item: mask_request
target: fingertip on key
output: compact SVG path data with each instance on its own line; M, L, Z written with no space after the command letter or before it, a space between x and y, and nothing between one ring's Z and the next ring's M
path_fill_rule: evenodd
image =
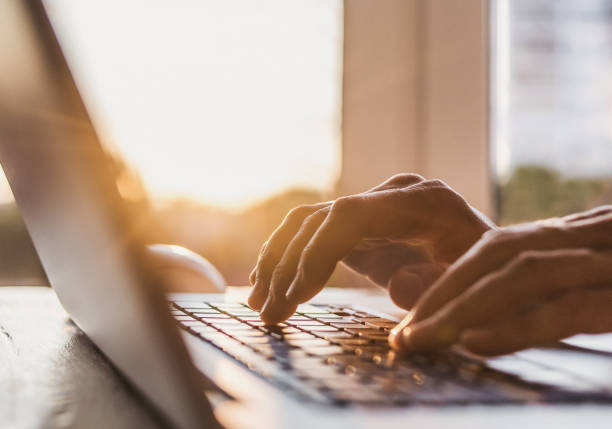
M408 325L411 323L413 314L409 313L398 325L391 330L389 337L389 343L391 347L397 350L406 350L407 341L410 335L412 330Z

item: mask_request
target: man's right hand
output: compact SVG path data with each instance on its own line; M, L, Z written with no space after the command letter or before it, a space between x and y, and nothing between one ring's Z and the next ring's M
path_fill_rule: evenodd
M354 270L389 290L391 298L402 307L408 309L415 303L420 294L442 274L444 270L477 241L484 233L496 226L473 208L456 192L439 180L426 180L415 174L400 174L366 192L315 205L297 207L290 212L264 245L250 279L254 286L249 299L249 306L261 310L261 317L267 323L273 324L283 321L295 312L298 304L307 301L319 292L332 273L337 263L341 261Z

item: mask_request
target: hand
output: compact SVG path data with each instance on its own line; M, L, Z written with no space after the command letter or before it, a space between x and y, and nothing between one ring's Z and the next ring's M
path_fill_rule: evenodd
M390 295L397 304L409 309L421 292L488 230L494 227L492 223L468 204L462 197L442 182L437 180L428 181L417 175L403 174L393 177L370 191L311 206L302 206L292 210L263 246L256 266L251 275L251 282L254 286L249 299L249 306L262 310L261 319L270 324L280 322L295 312L298 304L307 301L320 291L339 261L384 287L388 287Z
M522 225L489 232L464 255L456 261L422 297L416 305L413 313L392 330L390 342L394 348L405 351L432 351L457 343L479 355L499 355L531 347L549 344L578 333L599 333L612 331L612 206L605 206L592 211L564 218Z

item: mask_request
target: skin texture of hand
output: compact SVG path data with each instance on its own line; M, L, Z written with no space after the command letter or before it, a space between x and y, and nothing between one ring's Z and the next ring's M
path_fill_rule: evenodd
M500 355L535 346L546 345L579 333L600 333L612 331L612 206L604 206L588 212L557 219L531 223L489 232L460 258L424 293L415 306L414 311L391 332L390 345L403 352L428 352L458 344L475 353L482 355Z
M444 183L438 180L426 180L415 174L401 174L364 193L340 198L331 202L298 207L290 212L264 245L250 279L254 287L249 298L249 306L261 310L261 318L268 324L280 323L294 313L298 304L307 301L320 291L332 273L337 263L341 262L389 291L391 298L402 307L408 309L415 303L421 293L439 277L451 263L466 251L487 231L494 228L493 224Z

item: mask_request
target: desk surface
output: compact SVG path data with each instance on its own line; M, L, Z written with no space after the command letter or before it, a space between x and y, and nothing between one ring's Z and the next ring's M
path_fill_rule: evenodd
M39 287L0 287L0 402L0 428L162 428L152 411L110 365L93 344L69 319L50 288Z

